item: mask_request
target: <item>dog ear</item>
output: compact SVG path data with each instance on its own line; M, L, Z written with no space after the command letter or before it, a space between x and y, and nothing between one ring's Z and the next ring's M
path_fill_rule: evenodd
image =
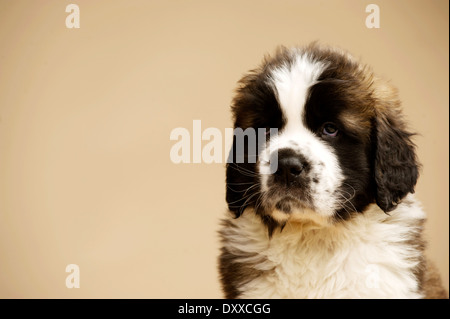
M378 87L376 92L376 111L374 124L375 132L375 151L374 174L376 186L376 201L378 205L383 211L388 212L394 210L404 197L409 193L414 193L414 189L419 175L419 166L415 151L415 146L411 139L414 134L407 131L399 108L400 103L397 97L397 90L384 84L382 87Z
M236 136L233 136L233 144L227 161L226 170L226 200L230 211L234 213L236 218L240 216L247 207L255 203L257 197L255 193L259 191L254 184L258 184L256 171L256 164L251 162L246 157L242 158L242 154L239 156L237 155ZM247 143L245 143L245 147L247 147Z
M244 149L237 147L237 135L233 133L233 144L227 160L226 171L226 200L230 211L234 213L236 217L240 216L248 206L254 205L258 197L259 188L255 185L259 185L259 179L256 167L256 153L249 157L245 150L249 149L248 139L241 139L239 142L244 144ZM276 98L266 82L266 76L263 71L265 67L264 65L249 72L240 79L239 84L232 102L231 109L233 115L234 129L240 129L255 128L255 133L258 133L257 128L266 126L258 122L260 118L259 114L267 113L264 107L270 103L277 105Z

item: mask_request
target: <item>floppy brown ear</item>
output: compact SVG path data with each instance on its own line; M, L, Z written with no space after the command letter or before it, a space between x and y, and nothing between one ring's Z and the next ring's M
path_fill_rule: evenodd
M376 106L374 126L375 126L375 157L374 168L376 188L376 201L378 205L383 211L388 212L394 210L404 197L409 193L414 193L414 189L419 175L419 166L415 151L415 146L411 139L414 134L407 131L399 108L400 104L395 89L385 84L380 85L375 87Z

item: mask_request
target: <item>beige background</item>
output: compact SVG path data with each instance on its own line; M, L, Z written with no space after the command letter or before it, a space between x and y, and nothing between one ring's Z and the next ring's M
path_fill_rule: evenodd
M257 65L265 53L272 52L277 45L305 44L315 40L347 49L397 85L411 126L421 134L416 140L423 169L417 193L429 215L427 227L429 254L439 266L448 288L449 218L449 187L448 1L381 1L270 1L264 0L190 1L106 0L36 1L0 0L0 297L54 297L221 298L216 265L218 250L218 222L225 208L224 164L173 164L169 158L171 130L177 127L192 129L192 120L201 119L203 128L214 127L221 129L232 126L229 105L236 82L245 71ZM381 8L381 29L365 28L365 6L373 2ZM65 288L66 264L77 263L81 270L81 289ZM65 6L72 2L80 5L81 29L67 29Z

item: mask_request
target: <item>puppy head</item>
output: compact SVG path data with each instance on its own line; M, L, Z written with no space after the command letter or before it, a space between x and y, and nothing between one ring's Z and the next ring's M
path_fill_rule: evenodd
M418 176L418 166L410 133L406 132L399 108L400 104L395 90L383 81L374 77L370 70L343 51L311 45L305 48L280 48L273 57L267 57L260 67L250 72L242 78L232 105L235 128L247 129L252 128L257 135L257 140L264 140L265 144L256 155L245 153L249 148L250 139L244 140L244 161L237 164L234 156L227 166L227 201L230 209L238 216L248 207L253 207L256 211L271 228L282 225L291 219L312 219L329 221L344 220L356 213L362 213L367 205L375 202L386 212L392 211L407 193L413 192ZM277 129L278 135L269 134L269 128ZM237 152L235 135L233 154Z

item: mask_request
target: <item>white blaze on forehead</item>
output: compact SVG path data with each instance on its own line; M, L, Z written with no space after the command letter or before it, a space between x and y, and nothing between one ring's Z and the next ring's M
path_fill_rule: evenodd
M284 130L289 130L293 129L297 130L303 127L302 120L304 109L308 94L309 88L316 83L318 78L325 67L324 63L312 61L310 57L306 54L297 55L292 65L284 65L274 70L271 77L276 90L278 102L283 113L286 122Z
M286 64L272 71L271 80L285 121L285 125L276 136L270 138L268 143L260 155L259 171L261 178L261 189L263 193L269 190L268 180L271 174L269 161L279 149L288 148L304 156L311 166L309 176L317 181L309 185L309 190L316 212L323 216L332 216L341 198L336 198L336 192L341 184L343 177L337 157L331 147L306 127L303 122L304 113L310 87L316 83L319 77L327 65L320 62L314 62L308 55L297 52L293 52L296 56L292 64Z

